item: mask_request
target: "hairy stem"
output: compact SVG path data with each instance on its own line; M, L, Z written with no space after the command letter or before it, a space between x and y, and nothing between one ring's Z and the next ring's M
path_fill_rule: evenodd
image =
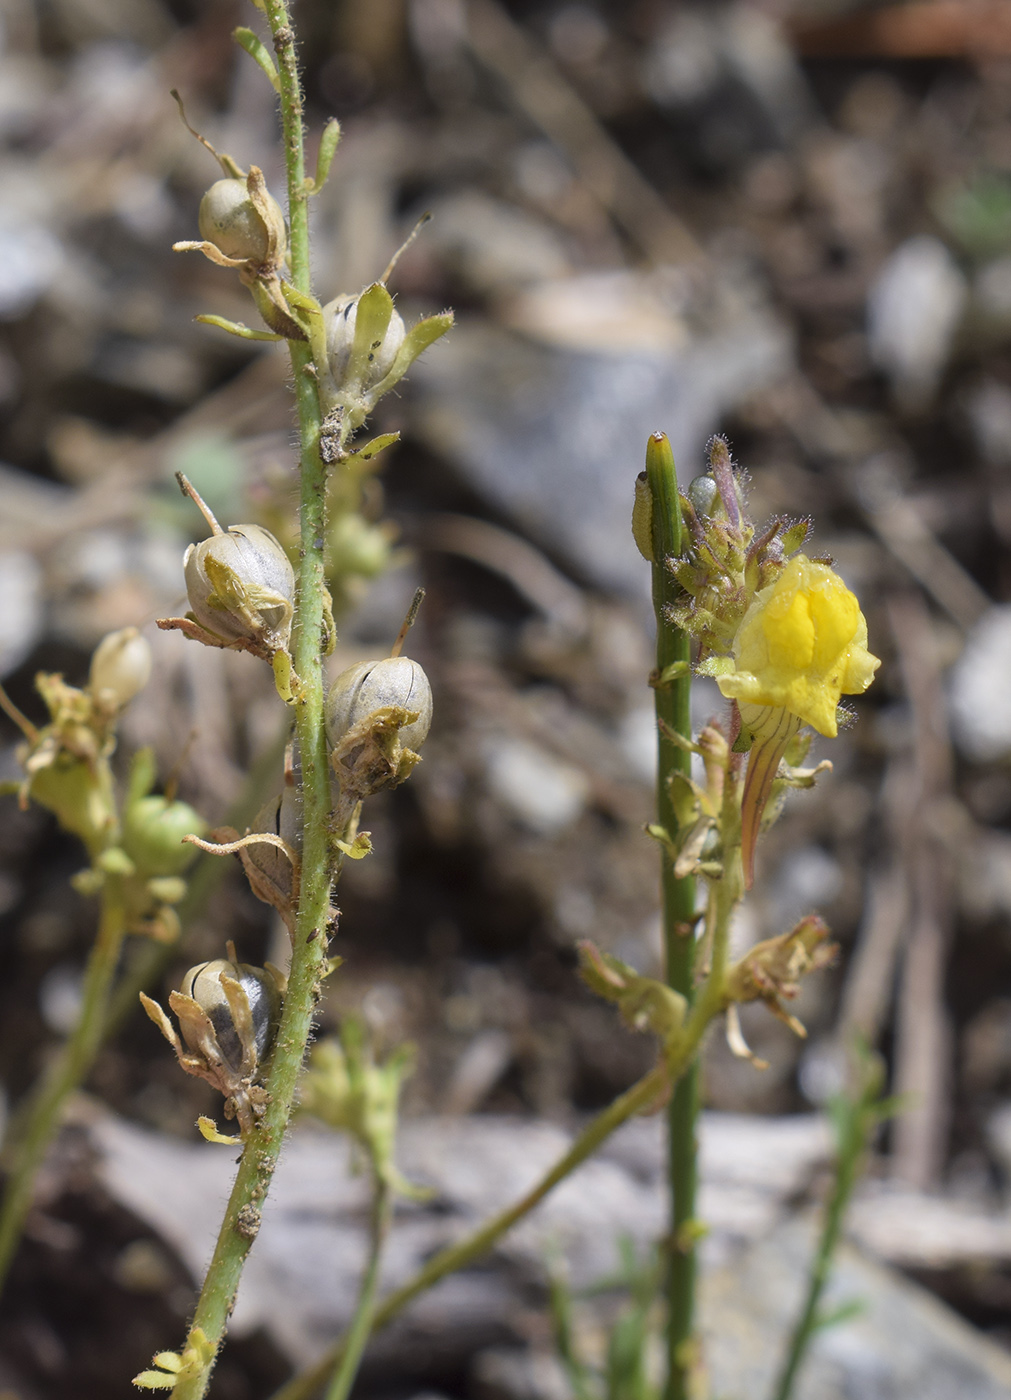
M667 1281L668 1315L667 1344L668 1366L666 1400L685 1400L693 1358L696 1273L696 1234L693 1228L697 1183L697 1123L699 1092L699 1068L694 1063L676 1086L668 1110L668 1168L670 1192L670 1258ZM690 663L690 637L670 621L667 611L681 590L666 561L682 553L681 522L674 458L665 434L654 434L647 447L646 469L652 507L652 587L656 626L656 667L659 675L673 663ZM693 878L678 878L668 848L661 847L661 876L667 984L691 1002L694 992L695 937L695 887ZM690 672L655 687L655 702L658 726L657 822L674 835L678 824L670 792L673 774L690 772L691 754L670 741L663 729L691 739Z
M107 1017L110 990L125 936L125 911L121 879L107 875L102 889L99 928L88 962L83 987L80 1020L42 1081L23 1121L21 1134L13 1149L13 1162L0 1209L0 1288L6 1278L32 1199L35 1177L58 1125L68 1097L83 1081L91 1067L100 1046Z
M392 1219L393 1198L390 1186L380 1175L375 1178L375 1195L373 1203L369 1259L364 1274L356 1308L341 1355L336 1365L333 1377L326 1394L326 1400L346 1400L354 1383L368 1340L374 1325L382 1252Z
M309 345L302 342L289 342L294 379L300 443L300 564L293 636L294 665L299 680L294 719L302 763L304 827L299 905L288 987L267 1087L269 1099L262 1118L248 1138L193 1321L209 1348L206 1363L186 1370L173 1390L173 1400L202 1400L238 1289L241 1271L255 1236L291 1111L297 1081L326 964L329 903L334 870L327 839L330 798L323 714L322 654L325 587L323 563L325 474L318 447L321 416ZM277 54L289 202L291 282L301 292L310 291L309 253L301 92L293 34L284 0L266 0L265 8Z

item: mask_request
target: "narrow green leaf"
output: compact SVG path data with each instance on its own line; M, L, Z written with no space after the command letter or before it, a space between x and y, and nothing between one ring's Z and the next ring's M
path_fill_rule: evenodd
M232 36L236 41L254 60L260 67L267 77L276 93L280 94L280 80L273 60L265 46L256 34L248 28L238 27L233 32Z
M400 432L392 432L376 436L359 449L342 460L342 468L374 470L373 463L376 457L388 447L400 439Z
M341 138L342 132L339 121L335 118L331 118L324 127L318 149L315 176L306 181L307 192L314 195L319 193L326 183L338 144Z
M284 340L284 337L273 332L256 330L248 327L242 323L230 321L220 316L211 314L202 314L195 317L196 322L214 326L240 338L253 341L270 341L275 342Z

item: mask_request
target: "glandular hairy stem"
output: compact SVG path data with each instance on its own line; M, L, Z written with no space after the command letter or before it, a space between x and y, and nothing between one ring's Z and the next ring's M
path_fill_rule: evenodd
M202 1400L234 1301L246 1256L252 1244L286 1129L321 983L327 968L327 929L332 885L338 873L327 843L330 797L323 713L322 651L326 598L323 560L325 471L319 452L321 414L310 348L304 341L289 343L294 380L300 444L300 556L293 633L293 660L299 683L294 708L302 771L304 826L301 881L291 968L267 1089L269 1097L263 1116L246 1141L236 1179L192 1323L207 1341L204 1364L186 1369L173 1390L173 1400ZM302 100L292 27L284 0L266 0L265 8L277 57L289 200L291 284L306 294L310 291Z

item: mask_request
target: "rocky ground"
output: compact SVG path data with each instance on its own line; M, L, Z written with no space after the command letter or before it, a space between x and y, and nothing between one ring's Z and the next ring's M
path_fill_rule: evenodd
M882 669L852 728L829 747L834 774L792 801L769 840L738 935L743 945L818 907L844 949L839 964L804 990L805 1043L760 1011L743 1019L750 1043L772 1066L760 1076L712 1037L705 1068L710 1110L805 1123L836 1080L839 1046L857 1029L881 1048L911 1108L883 1137L853 1223L858 1244L882 1258L850 1286L899 1308L901 1267L1005 1348L1011 1337L1011 1254L1006 1213L1011 1151L1011 42L1000 6L978 3L520 3L479 0L304 1L297 10L313 131L335 112L346 130L330 184L315 205L315 281L326 298L373 281L422 211L434 214L392 281L407 318L454 305L460 324L384 406L381 427L404 431L367 509L397 527L391 569L370 579L384 545L345 592L337 666L386 648L419 581L428 595L412 644L435 687L436 723L417 774L368 816L377 854L347 871L337 948L346 961L323 1012L325 1026L357 1007L381 1040L418 1043L406 1106L419 1154L425 1124L520 1121L534 1134L561 1135L640 1075L652 1053L576 980L572 944L585 936L650 972L659 958L655 851L643 835L653 776L647 579L627 526L647 433L666 429L686 479L702 470L705 438L722 430L747 473L753 515L813 515L816 543L860 594ZM294 502L291 413L282 358L192 321L201 312L251 320L238 280L170 244L195 236L195 206L217 168L179 121L170 88L213 143L282 184L271 90L228 38L255 10L187 0L7 0L0 64L0 588L0 674L15 703L39 719L31 681L40 668L83 680L91 647L108 629L141 624L155 649L155 679L127 715L122 752L149 742L185 797L217 823L278 751L281 721L270 681L248 656L202 650L152 625L181 604L180 556L196 525L171 479L186 470L225 520L256 519L280 532ZM123 1188L112 1140L212 1158L191 1125L214 1105L138 1013L105 1050L45 1177L0 1331L0 1387L26 1400L127 1396L127 1376L179 1336L200 1252ZM83 858L43 813L5 798L0 833L0 1075L15 1105L72 1019L95 911L68 883ZM484 1280L467 1345L382 1348L363 1382L375 1395L554 1396L534 1238ZM233 937L248 960L280 955L282 938L233 870L205 895L162 986ZM265 1397L289 1370L292 1342L259 1326L231 1343L216 1383L222 1400ZM914 1371L883 1380L873 1336L849 1333L811 1394L927 1394ZM745 1125L721 1150L777 1180L786 1145L763 1157ZM823 1179L818 1148L777 1200L812 1203ZM1006 1363L979 1342L992 1378L958 1394L1007 1394ZM15 730L3 719L3 777L16 773ZM699 720L720 709L718 692L699 684ZM721 1387L757 1384L714 1366Z

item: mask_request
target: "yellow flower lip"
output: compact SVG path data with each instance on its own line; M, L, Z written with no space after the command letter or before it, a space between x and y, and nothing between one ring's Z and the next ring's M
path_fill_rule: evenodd
M867 626L855 596L831 567L798 553L772 584L758 592L740 625L733 646L734 670L716 679L723 696L745 703L785 709L827 737L837 736L836 709L842 694L860 694L868 688L881 661L867 650Z

